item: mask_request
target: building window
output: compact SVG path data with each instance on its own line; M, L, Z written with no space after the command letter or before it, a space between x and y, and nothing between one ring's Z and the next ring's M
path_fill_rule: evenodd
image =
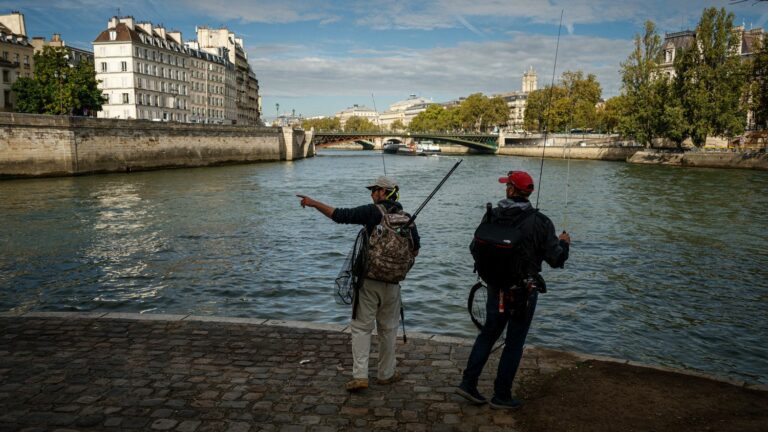
M9 75L9 71L7 70L3 70L2 77L3 77L3 81L4 83L8 83L10 82Z
M126 61L122 61L121 64L121 71L127 71L127 63Z
M114 30L110 30L109 33L109 37L111 41L117 40L116 39L116 31Z
M107 72L107 63L105 62L101 62L101 71L103 72Z
M129 94L127 93L122 93L122 103L124 104L128 104L129 102Z

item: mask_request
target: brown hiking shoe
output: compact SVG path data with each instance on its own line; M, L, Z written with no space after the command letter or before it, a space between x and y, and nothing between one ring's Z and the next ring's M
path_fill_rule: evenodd
M391 377L386 379L378 379L377 377L377 384L382 385L386 385L394 383L402 380L402 376L399 371L395 370L395 371Z
M369 387L368 379L352 379L346 383L345 387L347 391L353 392L365 389Z

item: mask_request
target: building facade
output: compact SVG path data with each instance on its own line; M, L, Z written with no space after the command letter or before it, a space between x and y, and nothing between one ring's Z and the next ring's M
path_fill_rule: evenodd
M430 100L411 94L408 99L396 102L389 106L388 110L381 113L380 119L382 127L389 129L394 122L399 120L403 125L407 127L412 119L419 113L425 110L428 105L433 103Z
M196 31L198 44L201 50L225 48L231 62L234 66L234 74L235 78L233 88L235 96L236 123L250 125L260 125L261 112L258 80L249 65L242 38L238 37L226 28L215 29L206 27L197 27Z
M50 41L47 41L45 37L33 37L31 43L34 49L34 53L41 53L45 47L51 47L65 49L69 64L74 67L83 62L94 64L94 56L93 52L66 45L65 41L62 40L60 34L54 33Z
M368 120L375 125L381 125L378 113L374 110L365 106L356 104L340 112L335 115L340 119L340 124L342 128L344 128L347 120L352 117L360 117L364 118Z
M527 104L527 98L530 93L538 89L537 75L534 68L530 67L524 74L523 73L521 91L517 92L510 92L494 95L502 98L506 103L509 109L509 114L507 122L507 130L513 132L522 132L524 129L525 112Z
M12 86L19 77L32 78L34 69L34 50L27 37L24 15L19 12L14 12L6 15L0 15L0 111L15 111L16 99L12 91Z
M107 29L100 34L93 43L95 60L96 78L101 81L100 87L106 101L98 117L107 118L140 119L185 122L190 121L189 108L189 80L188 63L190 58L189 49L183 46L181 32L170 31L147 22L135 22L133 17L114 17L109 20Z
M675 59L679 56L682 50L689 49L695 41L696 31L686 30L681 32L666 33L662 47L663 55L663 59L659 67L659 74L664 75L671 78L675 76L674 63ZM758 28L746 30L744 26L738 26L733 29L738 38L734 53L743 59L747 59L753 55L765 38L765 32L763 28Z
M233 70L233 66L229 61L227 56L220 56L200 49L196 41L184 43L190 53L190 121L197 123L232 124L236 117L231 110L227 110L227 79L233 80L235 76L227 71ZM230 101L228 105L232 105L234 101Z

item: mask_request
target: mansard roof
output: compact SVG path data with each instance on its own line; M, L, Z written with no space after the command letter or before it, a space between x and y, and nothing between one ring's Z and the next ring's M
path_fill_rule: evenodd
M106 42L129 42L129 41L141 43L141 39L136 31L132 30L124 23L118 23L115 27L103 30L93 42L95 43ZM116 31L116 37L114 40L110 39L109 31Z

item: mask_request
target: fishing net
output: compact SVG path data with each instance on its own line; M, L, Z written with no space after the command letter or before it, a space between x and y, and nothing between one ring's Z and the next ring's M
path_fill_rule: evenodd
M346 258L342 268L335 280L335 291L334 295L336 303L342 305L352 305L354 292L362 282L367 264L368 234L366 229L362 228L358 234L354 244L350 252Z

